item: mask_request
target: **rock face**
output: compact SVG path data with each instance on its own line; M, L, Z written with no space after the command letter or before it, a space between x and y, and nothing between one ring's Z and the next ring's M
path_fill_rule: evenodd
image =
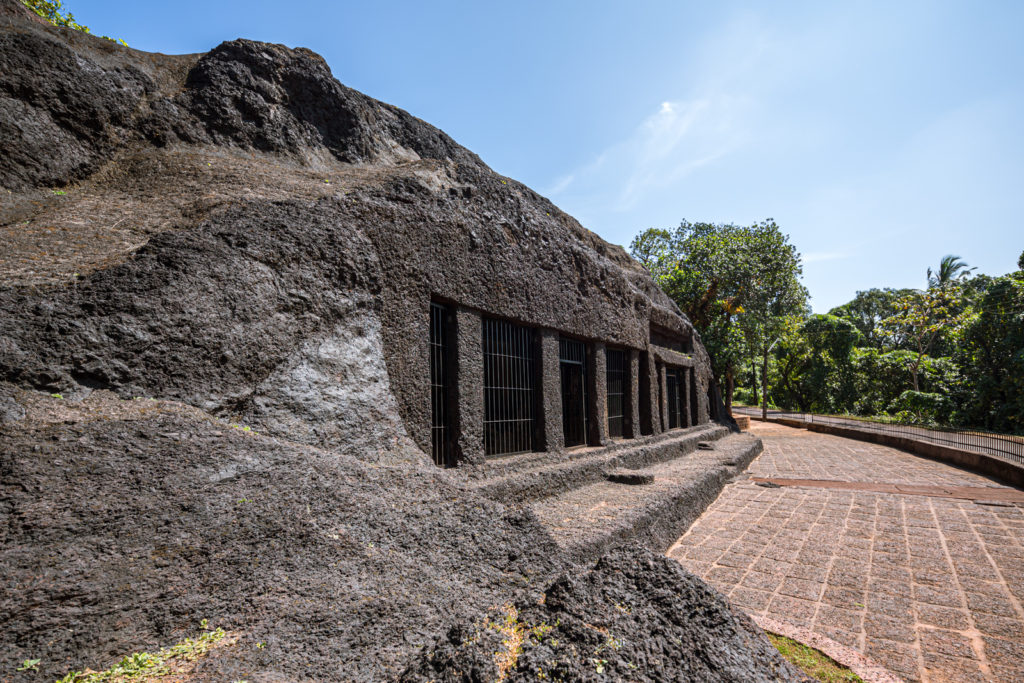
M734 613L719 594L671 560L640 549L619 549L608 554L593 567L563 575L545 592L543 603L501 610L474 626L457 626L432 646L403 674L403 681L527 681L546 680L579 681L631 680L639 681L768 682L805 679L785 661L748 617Z
M483 606L542 588L557 565L557 549L529 515L467 493L439 469L409 466L371 467L351 456L284 441L212 421L198 410L162 400L120 400L108 392L95 392L81 403L35 395L6 385L0 395L18 400L28 415L0 433L0 517L2 521L0 633L5 644L0 663L5 680L24 659L41 659L40 672L25 674L24 680L55 680L72 670L105 669L133 651L154 652L194 634L201 619L245 635L229 655L206 663L201 680L388 680L397 676L409 655L454 621L472 621Z
M200 680L392 680L451 624L475 624L490 605L533 602L568 562L534 518L513 501L495 502L474 492L472 477L486 475L481 320L498 317L530 328L538 350L538 451L563 452L558 340L580 340L587 346L588 445L608 443L605 348L624 354L626 438L657 440L666 428L708 421L709 360L692 326L622 249L605 243L529 188L500 176L433 126L337 83L324 61L310 51L237 39L202 55L169 56L144 53L42 22L14 0L0 0L0 478L1 670L5 679L24 659L40 659L39 673L17 674L29 681L87 667L105 668L132 651L152 651L193 635L201 618L242 634L233 649L200 664ZM430 303L443 303L453 315L453 430L458 469L438 469L430 456L438 403L431 401ZM656 570L661 591L689 590L685 576ZM676 652L658 639L644 649L651 662ZM782 671L756 653L749 670ZM619 622L638 638L647 621ZM668 677L690 675L664 659ZM674 405L664 394L666 385L680 388ZM565 635L568 646L586 635L578 630ZM570 650L543 653L570 662ZM567 662L567 677L587 677Z
M0 38L1 183L11 193L1 219L11 250L1 262L8 284L0 294L0 374L29 387L74 394L76 387L108 388L121 394L171 397L321 446L367 446L365 422L380 422L385 432L407 434L421 449L430 447L430 407L427 343L429 301L441 300L531 326L648 353L652 324L693 345L691 357L697 421L707 421L708 362L693 328L623 249L605 243L527 187L498 175L435 127L339 84L321 58L310 52L238 39L203 55L176 57L139 53L105 41L10 18ZM363 371L361 396L322 394L322 378L338 376L341 354L359 358L368 342L379 363ZM364 338L364 329L373 332L353 350L338 341ZM57 241L44 232L54 228L70 232ZM656 360L653 356L647 373L657 382ZM655 404L653 433L663 429ZM352 419L355 408L368 410L363 419Z

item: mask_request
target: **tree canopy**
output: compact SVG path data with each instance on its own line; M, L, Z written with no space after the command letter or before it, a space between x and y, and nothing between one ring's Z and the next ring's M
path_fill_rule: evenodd
M946 255L941 259L939 269L933 273L930 267L927 270L927 278L929 288L939 288L947 286L958 280L965 278L975 269L968 266L959 256L953 255Z
M762 354L783 329L787 317L804 311L808 293L800 282L801 266L799 254L772 218L749 226L682 221L673 231L652 228L638 235L631 244L631 254L644 266L695 325L712 357L715 374L723 384L726 401L730 402L736 367L749 353Z
M998 277L976 275L956 256L936 273L929 272L929 288L922 290L875 289L858 292L852 301L831 310L829 316L812 316L792 322L772 356L769 377L771 400L779 407L818 412L847 413L915 423L988 429L1001 432L1024 433L1024 270ZM748 381L738 390L742 399L756 399L757 387L751 379L752 370L738 375ZM842 332L839 320L856 329L857 335Z
M1017 272L996 277L978 273L956 254L943 257L937 269L927 268L925 289L876 288L858 291L852 300L822 315L807 311L799 254L771 219L750 226L682 222L675 230L648 229L631 242L631 251L700 331L725 397L756 404L766 397L776 407L806 411L860 415L909 423L976 428L1024 434L1024 252L1020 255Z

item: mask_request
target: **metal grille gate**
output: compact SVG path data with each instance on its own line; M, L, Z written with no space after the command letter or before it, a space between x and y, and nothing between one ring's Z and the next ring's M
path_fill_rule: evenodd
M430 385L432 414L431 423L431 440L433 461L439 466L450 467L454 465L454 455L451 443L452 432L450 423L448 361L449 347L448 336L448 309L440 304L431 303L430 311L429 342Z
M682 371L676 368L666 369L666 385L669 423L668 428L673 429L685 426L684 408L685 396L685 386Z
M513 454L532 451L534 447L535 383L532 330L505 321L483 318L484 383L485 403L484 428L485 455Z
M694 368L690 367L687 371L689 391L688 401L689 407L689 426L694 426L698 424L698 406L697 391L696 376Z
M561 376L564 445L568 447L585 444L587 431L586 416L586 400L585 345L579 341L568 339L559 339L559 353Z
M625 351L607 348L606 356L608 435L613 438L622 438L624 431L625 393L626 386Z

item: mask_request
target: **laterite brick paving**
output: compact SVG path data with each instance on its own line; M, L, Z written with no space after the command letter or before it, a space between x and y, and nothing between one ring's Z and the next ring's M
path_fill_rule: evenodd
M909 681L1024 681L1024 506L1002 502L987 504L962 499L802 486L764 488L747 479L730 484L691 529L669 551L669 555L716 587L744 610L813 630L861 652ZM763 438L765 450L748 469L751 477L833 480L858 482L979 487L979 502L994 488L1008 488L984 477L887 447L772 424L754 423L751 429Z

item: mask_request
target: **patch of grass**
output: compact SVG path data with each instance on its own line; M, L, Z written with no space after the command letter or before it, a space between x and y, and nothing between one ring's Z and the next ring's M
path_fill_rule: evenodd
M88 670L81 672L71 672L55 683L141 683L160 680L162 677L177 676L191 663L206 655L215 647L221 644L231 644L237 640L237 636L230 637L222 628L209 630L205 619L200 623L205 632L194 638L187 638L182 642L153 654L145 653L134 653L125 657L117 664L107 670L99 672Z
M498 671L497 683L505 680L512 669L514 669L523 650L523 642L527 625L518 619L518 611L512 603L506 603L501 609L503 616L502 621L490 622L486 626L497 631L502 637L502 649L494 653L494 661Z
M818 681L825 683L863 683L863 680L849 669L843 666L819 651L789 638L772 633L766 633L769 639L785 658L808 675Z
M232 428L239 430L246 433L259 434L256 430L254 430L249 426L245 426L233 423L229 425Z

